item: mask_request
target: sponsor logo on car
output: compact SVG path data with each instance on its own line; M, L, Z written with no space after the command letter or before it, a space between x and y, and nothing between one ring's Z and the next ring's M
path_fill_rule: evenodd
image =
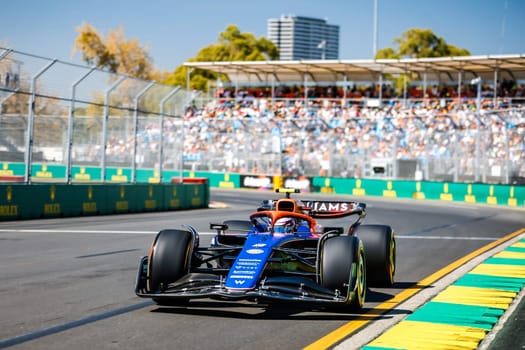
M254 262L238 262L237 265L240 266L249 266L250 268L254 268L260 265L258 264L260 263Z
M244 279L244 280L248 279L253 280L253 276L245 275L232 275L231 278L235 279L239 278L237 279ZM237 281L236 279L235 281Z
M347 211L354 208L355 204L350 202L306 202L307 206L311 208L315 211L322 212L342 212Z

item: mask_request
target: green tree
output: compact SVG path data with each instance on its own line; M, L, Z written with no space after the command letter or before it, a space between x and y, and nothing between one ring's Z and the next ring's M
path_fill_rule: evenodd
M421 58L443 57L460 56L467 56L471 53L466 49L462 49L447 43L443 38L438 36L429 29L412 28L404 32L401 36L394 39L397 48L386 47L378 51L375 56L376 59ZM396 78L389 76L384 78L394 81L396 88L399 94L403 89L404 81L405 77L408 82L416 77L402 75Z
M199 50L195 57L188 59L189 62L226 61L250 61L273 60L279 58L279 52L277 47L269 40L263 37L258 39L251 33L241 32L236 25L229 25L225 30L219 34L218 43L210 45ZM217 74L207 71L196 69L191 72L190 86L194 89L201 90L206 90L208 81L218 79ZM172 74L162 82L174 85L187 86L187 68L181 65L174 70ZM224 80L225 76L220 78Z
M90 65L94 65L99 68L108 69L110 72L124 74L137 78L148 80L159 76L160 74L153 69L153 61L149 55L148 48L141 45L136 38L129 39L125 39L123 27L114 30L110 30L106 38L88 23L84 23L76 29L78 33L73 50L73 55L77 52L81 53L83 61Z
M443 57L471 55L467 49L460 49L455 46L446 43L445 39L438 36L429 29L424 29L414 28L408 30L394 40L398 45L397 53L400 57L419 58Z
M399 59L399 57L398 53L395 52L393 48L383 48L385 49L378 50L375 57L377 59Z
M80 51L82 56L82 60L88 64L93 65L101 69L105 69L113 73L124 74L130 77L145 80L150 80L161 81L164 77L163 73L153 68L153 61L149 54L149 48L142 46L136 38L128 39L124 36L124 31L122 27L109 31L107 36L102 35L93 27L87 22L76 28L78 35L75 41L73 49L73 55ZM119 94L114 96L114 105L129 105L133 103L133 98L136 93L136 84L128 79L119 88ZM85 109L85 113L92 115L101 115L103 110L103 105L104 98L103 93L93 93L92 99L98 103L91 104ZM111 109L111 115L121 115L126 112L116 109Z

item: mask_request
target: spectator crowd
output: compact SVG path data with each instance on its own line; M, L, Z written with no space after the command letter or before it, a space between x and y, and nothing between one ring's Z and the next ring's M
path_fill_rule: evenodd
M136 142L127 128L122 128L122 122L110 129L106 147L107 161L114 165L129 165L134 154L138 167L158 167L160 142L163 142L163 169L179 169L182 157L186 169L240 173L348 177L365 177L363 164L373 165L376 160L416 160L419 166L433 164L444 164L444 172L456 171L462 174L473 174L482 169L503 181L505 172L509 175L525 178L525 98L520 97L523 89L517 85L501 85L501 95L495 97L486 91L480 100L470 92L461 98L432 97L422 98L387 98L387 89L381 104L375 97L345 98L336 95L326 96L334 91L326 87L318 96L282 95L283 91L273 97L257 96L257 90L238 90L236 94L221 94L205 100L195 99L182 118L165 118L161 134L158 117L141 117ZM96 162L101 156L103 148L95 141L81 153L82 147L75 148L76 157ZM359 91L359 96L367 95L366 88ZM438 170L429 166L430 172Z
M515 102L525 102L517 99L484 97L479 111L477 98L389 100L381 106L368 106L365 99L343 101L339 99L309 98L306 105L304 98L273 100L245 95L235 99L222 98L195 104L184 114L184 136L177 120L167 119L164 126L164 144L175 151L180 139L184 138L184 157L187 166L193 165L193 169L262 174L280 173L298 175L360 176L359 169L337 166L337 161L353 159L367 160L382 159L455 160L461 167L458 171L473 173L476 167L485 166L491 169L502 169L508 165L512 173L525 178L525 106ZM139 135L139 147L155 156L158 149L159 135L158 125L150 124ZM109 150L129 155L134 142L122 142L115 138L115 145L110 145ZM274 161L277 154L280 158L279 164ZM171 159L172 163L177 164L178 159Z

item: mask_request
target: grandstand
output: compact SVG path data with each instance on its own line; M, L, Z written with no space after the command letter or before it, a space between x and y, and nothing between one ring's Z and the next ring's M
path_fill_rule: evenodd
M328 83L346 89L357 82L365 82L378 86L378 93L377 98L381 99L386 76L410 75L423 91L427 91L430 83L441 85L456 85L457 97L463 97L462 89L469 90L468 86L478 79L486 85L499 86L503 81L518 82L525 82L525 55L494 55L492 56L467 56L436 58L418 58L363 60L321 60L233 62L185 62L184 66L193 69L202 69L226 76L229 83L236 87L262 85L267 87L279 84L303 84L304 98L308 98L308 86L321 86ZM497 90L493 89L492 98L497 98ZM407 98L407 93L397 97ZM404 91L409 91L407 86Z
M273 164L282 162L281 172L296 175L321 175L341 177L368 177L420 179L448 181L522 183L525 176L524 159L525 115L525 55L501 55L415 59L354 61L350 60L235 62L185 62L187 68L209 70L227 77L227 82L218 81L213 103L198 105L192 117L213 117L226 120L240 118L242 129L231 127L235 132L250 135L259 131L260 118L269 118L267 134L271 133L273 138L262 137L262 141L279 138L280 146L255 145L254 149L280 149L284 154L278 159L265 155L254 160L248 151L245 156L232 158L225 170L261 173L271 173ZM410 86L406 85L401 95L395 93L384 77L410 73L413 78Z

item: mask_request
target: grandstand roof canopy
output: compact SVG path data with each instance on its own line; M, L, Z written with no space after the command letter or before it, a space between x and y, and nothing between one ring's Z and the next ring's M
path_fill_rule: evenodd
M505 79L518 81L525 80L525 54L511 55L465 56L435 58L403 59L351 60L306 60L284 61L245 61L185 62L184 66L225 74L232 83L270 83L273 79L277 82L303 82L306 74L308 81L321 82L365 81L378 81L381 73L386 74L400 74L406 72L412 72L417 74L420 81L428 81L451 82L458 81L460 71L463 83L479 77L488 82Z

